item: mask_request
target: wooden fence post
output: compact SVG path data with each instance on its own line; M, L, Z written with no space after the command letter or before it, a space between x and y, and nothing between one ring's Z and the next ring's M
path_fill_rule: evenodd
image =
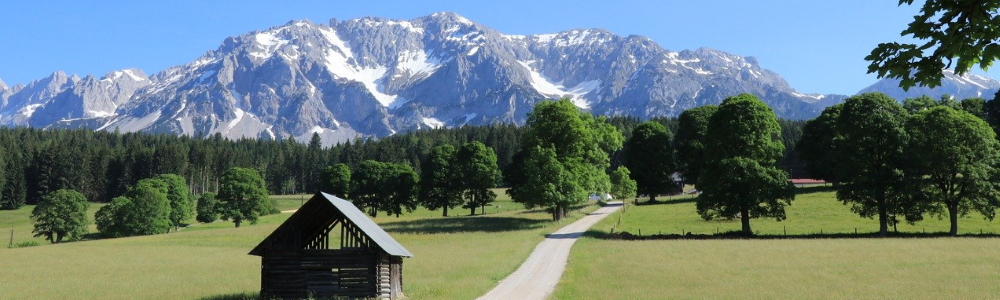
M11 229L10 239L9 243L9 247L7 248L12 248L13 246L14 230L15 229Z

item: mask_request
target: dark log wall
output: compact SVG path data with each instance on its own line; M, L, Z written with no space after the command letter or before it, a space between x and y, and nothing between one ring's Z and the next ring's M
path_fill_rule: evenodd
M290 251L270 252L262 257L262 293L263 298L275 297L280 298L295 298L344 296L351 297L375 297L379 294L377 289L378 277L378 261L375 253L367 252L330 250L303 250L299 251Z

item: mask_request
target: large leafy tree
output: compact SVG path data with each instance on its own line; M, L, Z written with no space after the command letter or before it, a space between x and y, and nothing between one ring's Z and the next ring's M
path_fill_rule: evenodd
M34 223L34 237L43 237L53 243L61 243L64 239L77 240L87 233L88 220L86 214L89 204L83 194L72 190L62 189L45 195L32 211L31 218Z
M836 175L837 155L834 141L837 134L836 124L842 105L838 104L833 106L827 107L817 118L807 121L803 128L802 135L796 146L800 156L801 161L805 164L806 169L810 177L830 181L837 185L838 181Z
M497 158L492 148L487 147L483 143L476 141L464 144L458 151L456 155L456 164L461 175L460 184L461 192L462 196L465 200L465 207L471 210L473 216L477 207L482 208L482 213L485 213L485 206L495 201L497 195L492 190L496 185L499 180L500 175L497 163Z
M175 174L162 174L152 178L163 183L165 186L167 197L170 203L171 211L169 219L175 231L188 220L192 217L195 209L195 204L189 193L189 187L183 178Z
M370 216L375 217L380 210L392 215L399 216L404 210L411 211L416 208L417 203L416 199L417 177L415 172L407 165L387 163L371 160L367 160L360 163L352 175L351 194L354 204L363 210L367 210Z
M168 198L166 185L161 181L153 179L144 179L129 188L125 195L114 198L110 204L99 209L95 215L97 229L107 236L114 237L120 237L166 233L171 227L170 217L171 211L170 202Z
M878 217L881 235L887 234L889 224L896 222L894 216L907 211L907 205L904 168L904 151L908 137L905 131L906 112L896 101L881 93L868 93L851 97L845 100L835 126L839 133L835 141L837 168L837 177L843 183L837 192L837 198L846 204L851 204L853 211L864 217Z
M632 135L625 145L626 157L625 164L631 172L631 176L636 182L639 194L647 194L650 202L655 201L655 196L671 191L676 188L671 175L675 167L671 133L660 123L649 121L641 124L632 130Z
M919 43L880 43L865 59L871 62L867 72L877 73L880 78L900 78L900 86L905 89L917 85L934 87L940 85L945 69L954 68L955 73L961 75L969 71L976 65L985 70L1000 57L1000 24L1000 0L968 1L937 0L925 0L920 12L900 35L915 38ZM898 5L912 5L915 0L900 0Z
M780 139L781 130L773 111L755 96L747 93L725 99L710 119L706 140L706 164L705 173L699 178L698 187L702 191L697 200L697 212L706 220L722 217L733 217L738 212L741 219L743 233L747 235L753 234L750 224L750 218L770 217L780 221L785 218L784 209L794 198L794 188L788 180L788 174L776 167L776 161L783 156L784 146Z
M511 187L508 191L515 201L530 206L548 206L553 212L553 218L559 221L566 213L566 208L570 205L586 201L589 193L603 194L610 190L610 179L606 172L610 165L609 153L621 148L623 139L621 133L602 118L595 118L591 115L581 111L567 99L556 101L543 101L538 103L529 114L527 122L527 131L522 144L523 157L515 158L515 162L521 167L519 178L509 178ZM533 163L541 161L552 163L551 157L530 157L534 155L549 155L553 155L558 164L550 167L561 170L560 176L538 173L546 170ZM542 188L540 178L559 179L559 182L552 182L553 186ZM559 195L540 195L551 192Z
M457 163L457 151L453 146L447 144L434 147L421 165L420 185L418 199L423 206L431 210L443 209L443 216L448 216L448 210L464 203L462 196L462 181L464 177Z
M350 190L351 172L350 167L342 163L338 163L325 168L321 174L321 187L322 191L326 192L339 197L347 198Z
M212 223L218 219L218 214L217 207L219 202L216 198L215 193L207 192L200 195L197 200L197 212L196 221L203 223Z
M708 124L711 117L717 110L719 106L713 105L706 105L699 107L688 109L681 113L678 119L678 127L675 141L677 154L677 161L678 167L683 175L685 183L690 184L696 184L700 174L704 168L705 161L704 157L705 147L705 138L707 134Z
M223 220L231 220L235 223L235 227L239 227L245 221L255 224L260 216L270 213L273 208L261 176L253 169L235 167L230 169L223 174L220 182L219 191L216 197L220 202L218 206L220 215Z
M997 166L1000 162L1000 144L991 128L983 120L963 111L957 111L948 107L935 107L911 116L907 124L907 129L911 136L908 149L908 168L917 175L917 196L937 207L945 208L951 224L949 233L954 236L958 234L958 217L966 215L970 210L976 210L991 220L995 215L995 210L999 206L997 186L994 179L998 172Z

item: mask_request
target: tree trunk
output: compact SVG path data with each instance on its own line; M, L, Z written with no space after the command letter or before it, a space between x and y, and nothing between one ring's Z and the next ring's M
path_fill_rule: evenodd
M475 214L476 208L475 206L471 206L471 209L470 216L474 216Z
M958 228L958 214L957 203L950 203L946 206L948 206L950 221L950 227L949 236L957 236Z
M558 204L552 208L553 217L553 221L559 221L561 215L559 211L560 210L560 206Z
M879 224L880 228L879 231L879 235L883 237L887 235L888 231L888 216L887 209L885 206L884 201L883 204L878 208L879 212Z
M486 213L486 207L484 203L481 207L481 215L485 215Z
M749 209L747 208L742 208L740 214L741 212L741 215L742 233L747 236L752 236L753 234L750 224Z
M236 218L234 219L235 227L238 228L242 225L241 224L242 220L240 218Z
M656 195L654 193L650 193L648 202L650 202L651 203L656 201Z
M446 217L448 216L448 207L447 205L443 207L443 215L441 216Z

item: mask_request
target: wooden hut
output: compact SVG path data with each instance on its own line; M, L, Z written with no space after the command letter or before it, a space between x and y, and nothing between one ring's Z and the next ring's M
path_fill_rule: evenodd
M353 204L343 199L324 193L318 193L305 203L288 219L248 254L262 257L261 282L261 295L263 299L282 298L333 297L395 299L402 297L402 257L412 257L411 253L391 237Z

